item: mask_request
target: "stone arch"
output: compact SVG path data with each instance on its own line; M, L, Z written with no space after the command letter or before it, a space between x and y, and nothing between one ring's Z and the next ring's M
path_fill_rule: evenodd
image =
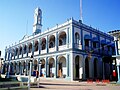
M75 75L76 79L79 79L79 58L78 54L75 58Z
M24 48L24 55L27 51L27 45L25 43Z
M78 32L76 32L75 35L75 43L77 44L81 44L79 43L80 39L80 36Z
M40 72L41 70L41 75L40 76L44 77L44 76L46 72L44 71L46 71L45 68L45 62L46 64L45 59L42 59L41 62L41 68Z
M55 47L55 36L53 35L51 35L49 39L49 48L51 48Z
M94 77L97 78L97 67L98 59L96 57L94 60Z
M19 55L23 54L22 53L22 46L20 46L19 49Z
M37 70L38 68L38 62L35 58L34 63L34 70Z
M55 62L54 58L50 57L52 58L49 58L48 65L49 65L48 72L48 76L50 77L54 77L55 71Z
M46 38L42 38L41 43L41 48L42 50L46 49Z
M64 56L59 56L58 59L58 77L62 78L60 77L65 78L67 74L66 59Z
M86 79L89 78L89 59L90 58L86 57L85 62L85 73Z
M67 44L66 43L66 33L67 32L63 31L59 33L59 46Z
M19 55L18 54L18 48L16 46L15 52L15 56Z
M32 43L29 43L28 46L28 52L31 53L32 51Z
M37 40L33 43L35 43L34 46L34 50L35 52L39 50L38 49L39 42Z

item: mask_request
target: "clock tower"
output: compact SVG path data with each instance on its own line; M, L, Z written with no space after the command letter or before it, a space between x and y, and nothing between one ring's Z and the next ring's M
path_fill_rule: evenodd
M35 35L39 33L41 33L42 25L42 12L40 8L37 8L35 9L34 18L33 31L34 36Z

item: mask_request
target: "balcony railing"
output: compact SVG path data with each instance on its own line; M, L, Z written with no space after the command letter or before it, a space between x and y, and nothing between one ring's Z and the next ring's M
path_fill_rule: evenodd
M54 48L49 48L49 52L53 52L56 51L56 47L52 47Z
M63 50L67 49L67 45L61 45L63 46L58 46L58 50L61 51L59 50Z
M93 53L98 54L99 53L99 49L98 48L94 48L92 49Z
M41 54L47 53L47 49L43 49L45 50L41 50Z
M91 50L92 49L88 46L85 46L85 50L86 52L90 52Z
M23 54L23 57L26 57L27 55L27 53Z
M38 55L39 53L39 49L38 51L34 51L34 55Z
M19 58L22 58L22 54L21 55L20 53Z
M82 45L78 44L75 44L75 48L80 49L82 49Z
M32 53L31 51L29 54L28 52L28 56L31 57Z

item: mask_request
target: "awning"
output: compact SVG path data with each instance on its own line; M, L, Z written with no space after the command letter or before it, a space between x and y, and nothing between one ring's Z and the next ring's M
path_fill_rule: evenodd
M92 41L95 42L99 42L98 38L97 37L93 37Z
M89 35L85 35L84 38L84 39L88 39L91 40L91 37Z
M106 44L106 41L105 40L101 40L101 44Z

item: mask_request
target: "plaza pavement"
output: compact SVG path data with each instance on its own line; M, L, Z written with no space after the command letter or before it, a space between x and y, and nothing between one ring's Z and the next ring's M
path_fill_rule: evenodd
M116 84L115 85L115 81L112 85L112 83L101 83L103 82L95 83L97 82L90 83L83 81L82 82L76 81L72 81L72 82L61 79L56 80L54 79L50 80L52 79L48 79L42 78L40 80L40 87L39 88L35 87L36 88L32 88L29 90L120 90L120 85Z

